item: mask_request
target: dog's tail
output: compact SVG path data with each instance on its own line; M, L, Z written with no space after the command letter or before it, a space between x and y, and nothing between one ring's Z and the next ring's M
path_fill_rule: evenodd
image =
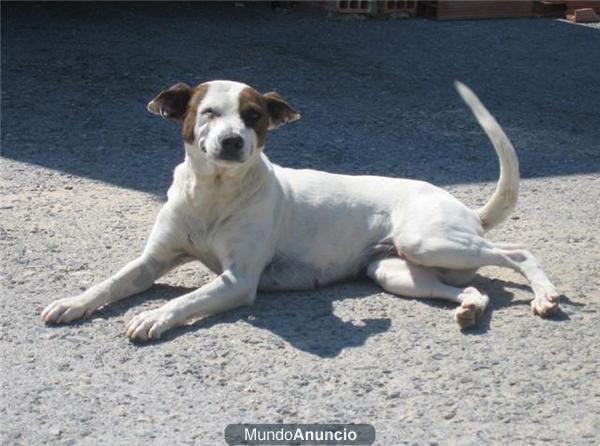
M492 142L498 156L500 164L500 176L495 191L487 203L476 211L480 217L483 228L489 230L504 221L514 210L518 199L519 179L519 162L512 144L496 120L485 107L471 89L456 80L455 86L459 94L472 111L477 120Z

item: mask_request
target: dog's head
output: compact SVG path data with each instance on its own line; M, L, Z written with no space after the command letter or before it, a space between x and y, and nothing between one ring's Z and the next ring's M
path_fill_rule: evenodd
M179 83L160 93L146 106L150 112L179 122L182 126L182 134L188 153L196 159L202 159L223 167L229 167L239 165L251 159L264 148L267 131L299 119L300 115L275 92L261 94L248 85L229 81L213 81L191 87L183 83Z

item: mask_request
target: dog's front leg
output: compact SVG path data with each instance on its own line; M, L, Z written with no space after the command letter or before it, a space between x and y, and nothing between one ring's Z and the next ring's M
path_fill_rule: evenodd
M41 316L44 321L50 323L66 323L89 315L98 308L110 303L143 291L151 287L155 280L177 263L175 255L154 255L147 252L126 265L112 277L92 287L80 295L59 299L49 304L43 311Z
M233 268L225 271L213 281L192 292L175 299L156 309L143 312L136 316L126 324L126 333L133 340L143 340L158 339L167 330L175 326L185 324L189 319L218 313L244 305L252 304L256 295L258 277L248 278L248 276L237 272Z

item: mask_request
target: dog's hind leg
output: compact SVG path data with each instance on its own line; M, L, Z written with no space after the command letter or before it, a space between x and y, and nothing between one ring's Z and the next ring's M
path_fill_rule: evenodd
M527 278L534 293L535 297L531 304L533 314L545 317L554 312L558 307L560 295L541 267L536 259L530 251L525 249L507 249L494 244L495 248L499 255L503 256L510 259L509 267L520 273Z
M409 243L400 244L400 250L407 259L412 263L433 268L459 268L464 269L477 268L485 266L497 266L509 268L521 273L528 280L535 295L532 305L533 314L543 317L549 316L558 307L559 295L531 252L525 249L517 248L517 245L495 244L479 236L468 234L453 233L445 237L424 237L419 240L413 240Z
M407 297L443 299L460 304L454 315L455 319L462 329L475 325L488 304L489 298L472 287L460 288L447 285L439 280L436 269L413 264L402 258L387 258L370 263L367 269L367 275L389 293Z

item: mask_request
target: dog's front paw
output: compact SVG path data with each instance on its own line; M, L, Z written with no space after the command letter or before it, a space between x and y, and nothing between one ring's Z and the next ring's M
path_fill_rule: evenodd
M45 322L58 324L63 323L67 323L80 318L89 316L96 308L83 296L74 296L60 299L53 302L46 307L41 313L41 317Z
M137 315L127 323L125 328L127 336L132 340L139 341L155 340L160 338L163 333L175 325L175 318L171 312L162 308L145 311Z

